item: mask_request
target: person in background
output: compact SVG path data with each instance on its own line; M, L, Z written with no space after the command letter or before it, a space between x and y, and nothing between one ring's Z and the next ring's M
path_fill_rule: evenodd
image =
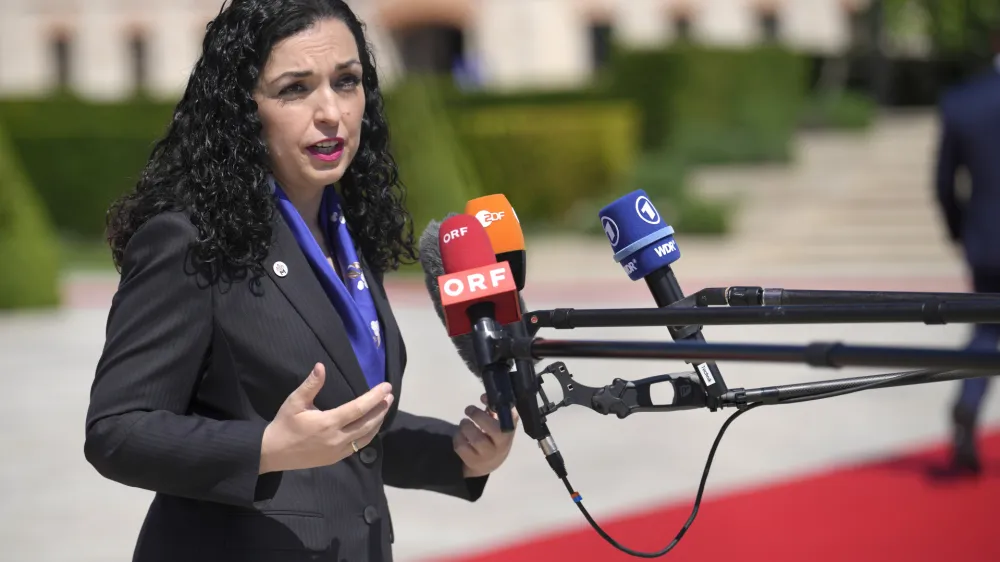
M507 459L514 433L502 433L493 413L471 404L458 424L400 411L401 380L407 363L405 346L383 286L383 274L416 257L413 231L389 145L389 130L375 66L361 23L342 0L233 0L208 26L200 56L163 139L156 144L134 191L115 202L109 213L109 241L121 278L108 317L106 339L93 383L86 420L85 457L104 478L155 493L134 549L134 562L284 562L293 560L379 562L391 560L394 534L384 487L422 489L474 502L482 495L488 476Z
M1000 293L1000 28L992 34L993 64L989 71L945 93L940 105L941 132L936 173L936 195L951 239L961 245L972 278L973 290L978 293ZM953 439L950 472L976 474L981 471L981 462L976 445L978 418L990 378L963 379L959 395L952 408ZM993 351L1000 345L1000 324L977 324L968 345L969 349ZM963 170L971 181L971 191L966 198L960 197L956 189L956 177Z

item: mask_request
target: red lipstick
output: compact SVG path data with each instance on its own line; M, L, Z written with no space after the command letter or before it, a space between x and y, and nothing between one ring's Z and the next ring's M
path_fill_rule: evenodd
M324 162L333 162L339 160L343 153L345 144L344 139L337 137L324 139L308 147L307 150L312 156Z

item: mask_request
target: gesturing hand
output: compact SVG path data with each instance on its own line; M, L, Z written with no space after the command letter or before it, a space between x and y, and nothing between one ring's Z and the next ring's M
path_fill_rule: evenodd
M511 449L515 432L502 432L496 414L470 404L465 411L468 417L461 420L458 431L453 438L453 448L464 463L463 473L466 478L484 476L496 470L506 459ZM512 410L515 429L519 420L516 410ZM480 399L486 406L488 398L484 393Z
M393 400L390 383L382 383L356 399L331 410L321 411L314 406L313 401L325 382L325 367L318 362L305 381L287 397L273 420L264 431L259 473L310 468L334 464L354 453L352 441L360 448L368 444L377 434Z

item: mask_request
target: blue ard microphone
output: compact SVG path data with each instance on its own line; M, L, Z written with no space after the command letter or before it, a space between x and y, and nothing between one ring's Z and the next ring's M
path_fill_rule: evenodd
M659 308L669 307L685 297L670 266L682 256L674 236L674 229L662 218L644 190L637 190L622 197L603 208L599 214L601 225L611 244L615 261L621 265L631 280L644 279ZM717 365L713 362L693 364L709 396L718 399L728 391ZM700 326L667 326L674 341L695 342L705 342Z

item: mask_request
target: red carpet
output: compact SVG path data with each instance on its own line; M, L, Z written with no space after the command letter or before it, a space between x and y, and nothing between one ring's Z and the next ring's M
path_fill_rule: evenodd
M946 449L937 447L885 461L852 467L703 501L698 517L677 546L661 559L674 562L742 560L778 562L887 561L926 562L995 562L1000 560L1000 431L992 431L980 440L985 468L981 477L945 480L929 476L929 469L944 462ZM613 549L588 526L580 514L581 528L546 536L487 553L454 559L450 562L570 561L575 562L640 560ZM647 551L659 550L667 545L690 515L691 503L687 501L612 521L602 520L599 508L588 507L600 526L625 547ZM710 474L706 492L711 494L712 480Z

